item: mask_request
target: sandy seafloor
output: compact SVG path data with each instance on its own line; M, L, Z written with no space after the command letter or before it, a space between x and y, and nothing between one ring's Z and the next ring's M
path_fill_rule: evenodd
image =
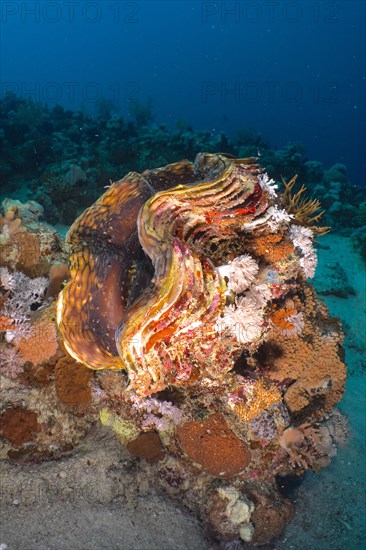
M206 550L219 548L206 539L200 522L185 509L156 492L146 484L143 473L137 474L133 467L133 462L127 451L104 429L100 428L97 434L84 440L71 458L24 467L2 463L0 467L1 482L0 535L1 550L163 550ZM346 336L345 345L348 374L347 391L338 408L349 418L352 434L347 446L339 448L329 467L316 474L308 472L294 495L297 509L295 517L279 541L262 548L284 550L356 550L366 547L365 508L366 465L365 448L365 385L366 363L365 265L359 255L353 250L350 238L334 234L325 236L320 240L319 263L315 284L323 293L331 291L339 294L348 285L356 291L354 295L340 297L333 294L322 296L333 314L342 319Z

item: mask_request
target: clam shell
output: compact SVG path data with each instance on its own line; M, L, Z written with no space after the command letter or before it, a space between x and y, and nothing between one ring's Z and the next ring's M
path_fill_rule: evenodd
M75 358L94 369L123 368L127 370L131 389L142 395L147 395L163 389L169 384L187 384L206 377L215 377L231 369L232 342L218 339L215 325L226 303L226 283L214 265L228 260L228 243L238 243L248 223L259 222L268 205L268 196L259 183L259 168L252 159L233 159L223 155L200 153L194 163L184 161L139 174L131 173L111 186L106 193L73 224L66 238L71 250L71 279L59 297L59 326L68 350Z

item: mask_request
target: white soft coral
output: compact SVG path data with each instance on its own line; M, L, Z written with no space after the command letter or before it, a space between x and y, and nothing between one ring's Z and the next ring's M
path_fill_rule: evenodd
M278 189L278 186L273 179L270 179L267 173L263 173L259 175L259 181L262 188L264 190L268 193L270 197L274 198L277 197L276 191L274 190Z
M289 235L294 245L301 253L300 264L306 278L311 278L314 276L317 264L317 256L313 244L314 234L309 228L297 225L292 225L289 231Z
M268 208L267 212L270 216L268 220L268 224L272 231L272 232L276 232L280 228L289 224L293 218L293 215L288 213L286 210L277 207L279 206L275 205Z
M248 254L244 254L235 258L234 260L225 265L220 266L216 268L221 277L229 279L227 286L229 291L232 291L237 294L244 292L254 280L259 271L259 267L256 261Z
M271 295L270 288L264 283L259 285L253 285L249 291L245 296L237 297L234 304L230 304L224 308L223 316L219 319L218 326L219 332L227 328L240 344L246 344L257 340L263 335L264 325L265 309L269 300Z

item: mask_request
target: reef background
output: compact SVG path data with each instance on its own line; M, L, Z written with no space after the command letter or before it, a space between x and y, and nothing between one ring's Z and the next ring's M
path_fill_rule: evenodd
M327 166L340 162L347 165L355 185L365 180L365 140L364 129L365 3L358 0L339 0L331 2L300 0L291 3L284 0L275 4L239 1L230 3L212 2L151 0L131 2L81 2L72 8L66 4L15 0L2 6L1 59L2 95L7 91L54 106L60 104L67 109L95 112L99 101L103 100L105 109L112 104L114 112L133 118L136 100L147 106L151 103L157 121L167 124L171 130L179 120L216 137L222 131L231 136L244 128L254 128L279 148L291 141L307 144L311 158L320 158Z
M350 436L345 446L340 446L330 465L317 474L307 471L302 482L287 488L286 496L296 500L296 515L279 540L263 549L362 549L366 534L364 505L365 483L365 262L366 258L365 117L365 3L357 0L279 2L272 13L267 2L232 2L234 12L225 12L226 3L189 1L79 2L72 14L65 3L24 1L0 2L1 17L0 170L0 232L1 256L14 252L12 267L33 277L49 273L55 261L67 261L60 243L72 221L103 193L105 187L129 171L155 167L186 158L193 159L198 151L223 151L239 156L260 156L261 164L276 181L296 175L326 210L324 221L333 231L318 241L319 262L314 285L334 316L339 316L343 324L348 375L346 393L337 407L350 421ZM10 449L14 461L0 460L0 550L115 548L133 550L157 549L240 550L238 544L216 546L205 537L204 530L194 515L148 485L144 462L134 459L106 427L96 427L66 456L51 460L21 464L16 460L33 445L19 427L24 419L14 411L15 422L7 431L6 412L0 427L1 433L18 439ZM76 407L89 393L67 383L70 365L61 362L57 374L58 396L39 405L50 411L50 439L43 442L48 451L58 439L73 446L89 421ZM10 358L10 375L21 377L28 397L28 383L39 384L32 395L54 383L53 365L14 369ZM29 235L7 211L21 206L17 201L37 201L21 212L28 216ZM58 263L53 273L54 288L46 292L58 292L66 268ZM53 344L29 350L33 357L52 355ZM2 437L0 449L7 455L9 439ZM44 342L55 342L55 331L51 328ZM29 416L30 428L38 427ZM1 338L4 343L7 318Z
M2 204L3 214L20 200L39 200L22 211L34 232L47 235L45 242L54 242L45 254L48 264L40 268L48 273L55 253L58 260L63 259L54 229L64 234L70 222L101 193L109 180L145 163L152 166L184 157L192 158L198 149L223 149L238 155L253 154L260 143L263 164L276 180L298 173L311 192L326 206L325 223L332 225L332 232L318 240L319 265L313 282L321 298L329 306L331 315L339 316L343 322L348 378L346 395L337 407L350 421L350 439L345 447L340 446L330 465L318 474L307 472L303 482L288 495L296 500L296 515L280 539L267 548L335 548L341 550L348 547L361 548L365 530L365 515L361 512L365 477L364 442L365 342L363 338L365 323L365 188L354 186L347 176L347 167L339 164L326 169L319 161L310 160L301 146L291 144L276 150L253 131L245 131L233 141L222 133L218 139L188 127L171 132L165 127L149 124L127 123L119 116L105 120L58 107L50 112L46 107L10 94L1 102L4 118L3 136L5 176L4 197L13 197ZM215 547L206 538L198 520L184 508L158 493L146 481L144 471L106 428L100 427L92 430L69 457L25 466L7 462L1 462L1 511L2 541L10 548L27 548L30 539L37 541L38 548L84 548L88 545L108 549L112 543L123 548L138 549L147 547L173 549ZM39 265L39 249L29 246L27 255L13 259L20 262L17 268L35 276L34 265ZM92 137L75 141L71 120L81 119L89 134L103 132L105 138L96 148ZM9 231L12 242L16 242L19 229L16 221L2 217L2 230L5 253ZM28 151L47 143L44 161L34 166L29 161ZM120 152L129 151L127 161L117 164L112 142ZM12 147L12 136L18 136L18 147ZM49 129L45 140L42 130L47 123ZM64 147L55 150L61 135ZM21 137L17 132L20 123L24 129ZM14 154L18 154L18 163L10 160ZM39 217L50 225L43 225L36 221ZM116 135L121 135L124 128L123 140L115 140Z

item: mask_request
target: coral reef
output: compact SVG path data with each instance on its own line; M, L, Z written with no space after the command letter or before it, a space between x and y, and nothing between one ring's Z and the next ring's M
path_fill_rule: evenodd
M201 422L194 421L188 422L178 428L177 433L179 444L184 453L194 462L200 464L204 471L216 476L231 478L248 466L250 459L250 452L248 446L230 430L223 416L218 414L212 414Z
M132 172L109 186L105 193L73 223L64 242L36 218L39 208L22 202L13 211L4 206L6 253L1 273L0 317L2 362L1 367L0 451L3 458L23 461L53 458L70 452L98 421L108 427L133 456L147 480L200 516L211 537L228 544L262 545L278 537L293 514L294 504L280 494L277 479L302 474L309 468L316 471L327 465L347 432L346 423L334 407L344 392L345 374L342 351L342 332L339 322L331 317L306 278L314 276L316 261L314 242L316 219L303 218L304 227L294 211L287 211L288 201L253 158L237 159L225 154L200 153L193 162L183 161L140 173ZM18 234L28 233L38 239L41 231L46 232L41 256L32 265L8 259L16 256ZM70 258L70 274L65 265L66 251Z
M183 121L177 121L176 130L171 130L161 124L152 123L152 108L150 100L133 102L130 106L131 121L115 111L115 107L104 98L97 105L98 117L93 117L82 111L71 112L56 104L52 109L33 102L31 98L25 100L12 93L7 93L0 100L3 130L0 134L2 157L2 194L21 200L34 199L43 206L46 221L53 224L59 223L68 225L100 196L104 187L128 171L138 171L168 164L180 158L194 158L199 151L224 151L240 157L252 157L260 155L261 164L276 181L289 180L296 174L309 190L309 194L320 200L325 211L324 223L335 228L353 228L364 225L359 216L360 205L366 201L365 188L358 182L349 182L346 167L340 163L326 168L318 160L308 160L304 146L292 142L277 149L252 129L243 129L232 139L222 133L196 131Z
M54 457L69 451L88 431L96 414L85 408L85 396L88 392L89 373L83 368L81 384L77 386L75 374L76 369L61 371L59 365L61 361L67 361L56 323L56 305L54 299L69 275L65 262L67 255L61 237L49 226L37 220L43 209L35 202L4 201L3 233L0 275L0 403L0 430L2 437L0 456L19 460L37 460ZM70 401L82 405L75 415L68 407ZM22 242L20 256L18 236L28 235L27 240ZM63 387L68 385L67 397L63 399ZM16 231L4 231L6 227L17 227ZM35 254L33 245L34 241L39 243ZM28 262L23 258L31 258Z
M287 182L282 178L285 189L282 196L282 201L286 210L300 225L308 227L315 233L320 235L325 234L329 231L330 227L319 227L317 224L324 213L320 208L321 202L317 199L308 199L303 196L307 188L303 185L295 194L293 191L297 180L297 176L294 176L291 180Z
M0 215L0 249L1 265L25 274L31 277L48 276L52 264L66 258L65 252L62 254L62 244L60 236L50 225L38 221L43 212L43 207L34 201L23 203L19 201L3 200L2 205L3 215Z

